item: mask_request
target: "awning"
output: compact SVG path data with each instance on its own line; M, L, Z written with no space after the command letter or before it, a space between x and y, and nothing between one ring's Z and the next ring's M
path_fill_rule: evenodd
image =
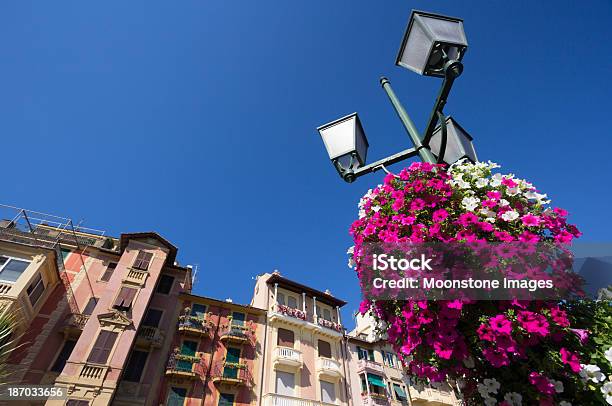
M396 394L399 399L405 399L407 398L406 394L403 389L399 386L394 384L393 386Z
M372 375L368 374L368 381L373 385L378 386L383 388L387 388L386 387L381 377L376 375Z

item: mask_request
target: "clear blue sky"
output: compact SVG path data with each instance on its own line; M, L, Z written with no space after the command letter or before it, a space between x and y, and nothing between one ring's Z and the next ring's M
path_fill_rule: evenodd
M559 205L569 210L589 241L607 241L612 224L609 212L612 193L611 132L612 58L609 46L612 36L612 3L603 0L586 2L442 1L182 1L178 2L124 1L5 2L0 13L0 130L3 142L3 203L83 219L89 227L106 229L110 233L156 230L179 246L182 264L200 264L195 293L248 302L256 274L278 269L286 276L321 289L330 288L334 294L349 301L344 320L357 308L359 293L356 277L346 266L347 228L355 217L358 197L383 177L379 173L349 185L341 181L330 164L315 127L340 116L358 110L370 140L372 161L410 145L377 80L386 74L419 128L423 128L440 82L394 66L395 55L412 7L464 18L469 44L463 76L457 81L446 109L475 137L479 158L501 162L505 170L530 179Z

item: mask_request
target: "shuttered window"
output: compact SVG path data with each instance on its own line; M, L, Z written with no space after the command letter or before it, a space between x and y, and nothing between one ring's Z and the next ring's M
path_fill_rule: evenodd
M117 263L112 262L110 263L109 263L106 269L100 279L102 281L108 282L110 279L117 265Z
M322 340L318 340L318 353L319 357L333 358L332 357L331 350L331 346L329 342Z
M118 333L105 330L101 330L99 335L88 357L87 362L102 364L106 363L118 335Z
M158 327L162 316L163 312L162 310L154 309L148 309L148 310L142 324L144 326L154 327Z
M294 346L294 332L290 330L279 328L278 331L278 338L277 345L287 347L289 347L293 348Z
M146 361L148 356L148 352L133 350L128 361L127 365L125 370L123 380L131 382L140 382L141 376L145 366Z
M133 300L136 294L136 289L127 287L122 287L114 303L113 307L119 310L126 311L130 309Z
M67 340L61 350L58 356L51 369L51 371L56 372L61 372L63 369L71 353L75 346L76 342L75 340Z
M133 265L133 269L134 268L142 270L148 270L153 254L148 252L143 251L139 251L137 255L136 259Z
M324 380L320 381L321 391L321 398L322 402L330 404L336 403L335 384Z
M158 281L157 293L165 294L169 294L172 288L174 281L174 277L167 275L163 274L165 275L161 275L159 282Z
M94 309L98 302L98 298L94 297L90 297L83 311L83 314L86 315L90 315L92 314Z

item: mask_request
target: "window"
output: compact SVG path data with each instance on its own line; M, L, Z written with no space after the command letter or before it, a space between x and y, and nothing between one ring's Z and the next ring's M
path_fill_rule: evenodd
M44 283L42 277L40 273L38 273L30 285L28 286L27 291L31 305L33 306L37 303L45 289Z
M386 386L381 376L377 375L369 374L367 374L367 379L369 384L370 392L370 393L374 393L380 395L385 395L385 392Z
M62 258L64 262L65 263L68 256L70 255L71 251L70 249L65 248L61 248L61 252Z
M288 296L287 299L287 305L292 308L297 308L297 302L296 298L292 296Z
M326 341L322 340L318 340L318 353L319 357L321 357L332 358L331 347L330 343Z
M276 371L276 394L290 396L294 396L295 379L295 375L291 373Z
M148 252L143 251L139 251L133 265L133 268L141 270L148 270L153 254Z
M89 405L89 401L83 400L70 399L66 401L66 406L87 406Z
M294 346L294 332L292 331L287 329L279 328L278 331L278 336L277 345L287 347L293 348Z
M163 312L162 310L154 309L148 309L142 324L143 326L158 327L162 316Z
M51 368L51 371L56 372L61 372L63 369L70 355L76 344L76 340L67 340L64 344L54 363Z
M285 296L282 292L278 292L277 297L277 303L281 305L285 305Z
M328 321L332 321L331 313L329 309L325 308L323 310L323 318Z
M100 279L102 281L108 282L110 279L115 269L116 269L117 263L111 262L110 262L106 268Z
M132 303L137 291L136 289L123 286L121 289L117 297L113 306L116 310L127 311L131 308Z
M195 303L193 304L192 305L191 312L191 316L198 317L196 318L202 319L205 317L206 311L206 305Z
M183 406L187 393L187 389L183 388L171 387L169 393L168 398L166 402L167 406Z
M145 366L146 361L148 356L148 352L135 350L132 351L125 370L123 378L125 381L134 382L140 382L141 376Z
M106 363L118 335L118 333L105 330L101 330L99 335L88 357L87 362L102 364Z
M16 282L20 275L23 273L30 263L29 261L28 261L4 256L0 256L0 280L10 282Z
M243 326L245 322L245 314L240 312L233 312L232 317L232 325L234 325Z
M407 399L406 393L404 389L398 384L394 383L393 386L395 397L398 401L400 401L405 402Z
M91 315L97 304L99 299L95 297L90 297L90 298L83 311L83 314L87 315Z
M157 289L157 293L165 294L169 294L172 288L173 282L174 284L174 277L167 275L161 275L158 285Z
M358 354L358 358L359 360L366 359L364 360L374 361L374 354L373 350L369 349L366 349L358 346L357 349Z
M396 366L395 360L395 356L394 354L389 352L381 351L383 358L385 364L389 366L394 367Z
M335 403L336 399L335 390L335 384L331 382L323 381L324 380L320 381L321 387L321 401L325 403Z
M235 398L234 394L224 393L220 393L218 404L218 406L232 406L234 402L234 398Z

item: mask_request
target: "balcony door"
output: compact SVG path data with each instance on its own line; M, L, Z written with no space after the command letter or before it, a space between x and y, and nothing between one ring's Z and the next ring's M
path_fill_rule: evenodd
M278 371L276 373L276 394L280 395L291 396L295 396L295 374Z
M224 368L223 375L225 377L235 379L238 377L238 365L240 361L241 352L240 348L231 347L227 349L226 364ZM232 365L226 365L228 364L234 364Z
M189 341L185 340L187 341L183 341L181 348L181 355L190 356L195 356L197 348L198 343L194 341ZM176 363L178 371L179 370L191 372L192 370L192 362L187 360L180 360Z

